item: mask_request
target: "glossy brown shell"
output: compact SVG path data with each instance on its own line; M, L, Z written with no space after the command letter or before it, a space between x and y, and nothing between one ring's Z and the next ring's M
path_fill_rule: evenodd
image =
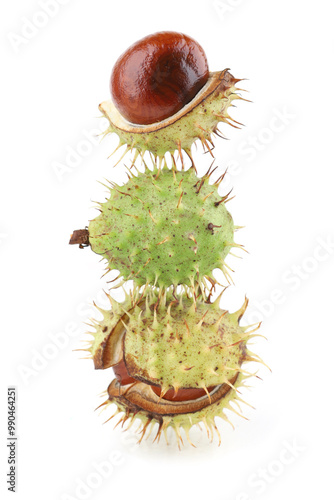
M119 57L112 71L110 83L111 94L115 105L124 118L132 123L145 125L161 121L173 115L181 109L185 104L189 103L207 82L209 75L208 63L203 49L197 42L188 36L180 33L166 31L150 35L136 42Z

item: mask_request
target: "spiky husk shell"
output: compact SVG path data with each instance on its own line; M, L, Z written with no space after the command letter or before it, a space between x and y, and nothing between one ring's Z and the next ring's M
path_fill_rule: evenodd
M247 306L247 299L240 310L232 314L219 308L219 298L213 303L199 299L195 303L193 297L173 295L169 292L162 294L151 288L145 296L136 291L135 295L128 296L122 307L114 303L114 309L107 311L100 310L103 315L102 321L97 323L94 338L89 348L96 368L107 368L116 364L122 359L135 382L122 386L116 379L112 381L108 389L108 398L101 406L117 405L116 413L123 412L123 423L130 418L130 425L137 417L142 423L142 438L150 424L158 423L157 437L170 426L174 429L179 443L183 441L179 430L183 428L188 438L191 426L202 423L208 428L218 430L214 420L216 416L228 421L224 411L227 409L238 413L230 403L242 401L237 390L251 374L242 368L242 364L249 361L262 361L248 350L246 343L254 334L255 329L240 326L239 322ZM201 387L207 390L211 386L207 395L191 401L176 401L163 399L164 394L170 387L177 391L180 388ZM162 391L159 398L152 389L152 385L159 385ZM149 373L153 368L154 374Z
M250 336L244 327L240 327L236 317L220 309L218 303L211 304L198 299L196 303L191 299L182 296L177 300L171 296L165 304L162 299L158 302L153 301L151 306L146 306L144 312L138 305L129 315L124 344L124 357L128 372L133 377L150 384L161 386L163 393L172 387L176 391L180 388L205 388L229 382L235 375L246 355L245 345Z
M234 78L227 69L219 72L211 73L207 83L191 102L186 105L176 114L160 122L149 125L134 125L124 119L110 99L100 104L99 108L111 124L105 133L116 133L119 137L119 144L117 149L124 145L128 145L124 153L136 149L135 160L138 154L142 155L147 151L151 152L155 158L162 160L167 152L173 153L178 150L182 159L182 149L192 160L191 151L191 146L198 138L207 150L211 151L212 141L212 134L219 135L218 124L224 122L234 126L231 122L234 121L229 115L227 111L234 99L243 99L236 93L237 89L234 85L241 80Z
M110 190L110 198L100 206L100 215L89 223L89 240L92 250L107 259L109 268L118 270L125 281L131 279L139 286L147 284L158 286L162 289L181 284L193 287L207 278L213 282L212 269L219 268L225 271L224 260L232 246L237 246L234 242L234 226L232 218L225 205L226 197L221 197L218 193L218 184L209 185L209 174L199 179L192 168L186 171L164 169L152 171L148 170L130 178L127 184L121 187L114 184Z

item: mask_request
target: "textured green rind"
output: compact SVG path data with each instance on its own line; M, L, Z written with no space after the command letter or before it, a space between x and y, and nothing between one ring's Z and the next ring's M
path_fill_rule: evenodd
M236 93L235 83L241 80L236 79L226 70L225 70L211 74L208 82L192 101L173 116L156 124L145 126L132 124L126 121L118 111L111 100L101 103L99 108L109 121L110 125L105 134L116 133L120 140L119 146L127 145L129 149L135 149L141 154L150 151L155 156L162 158L168 152L173 153L181 148L189 154L193 143L198 139L211 142L211 134L217 130L217 125L221 122L229 123L230 117L227 111L233 100L242 98Z
M117 269L125 280L133 279L136 285L153 284L162 288L180 284L193 285L194 281L200 282L205 276L212 276L212 269L222 268L224 260L234 241L234 226L232 218L220 196L216 185L210 185L207 177L199 179L192 168L187 171L174 171L163 168L157 177L148 170L144 173L130 179L126 185L110 189L110 197L106 203L101 204L101 214L89 224L89 238L92 250L107 259L110 269ZM210 228L209 223L216 227Z
M134 311L127 326L124 345L125 361L130 375L135 377L166 388L197 388L213 386L224 383L234 377L246 355L246 343L248 336L244 328L239 326L237 318L226 311L222 311L217 304L206 303L198 300L195 307L191 299L184 298L179 304L173 304L168 308L173 299L164 306L158 307L153 315L151 309Z

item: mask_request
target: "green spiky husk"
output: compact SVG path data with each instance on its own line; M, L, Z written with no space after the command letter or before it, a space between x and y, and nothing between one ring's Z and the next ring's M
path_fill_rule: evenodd
M211 150L212 142L212 135L219 135L218 124L222 121L233 126L233 120L229 115L227 110L235 99L242 99L237 93L236 83L240 81L232 76L226 69L215 73L210 73L209 81L190 103L186 105L176 114L160 122L146 126L131 124L124 119L111 100L101 103L99 107L103 114L109 121L110 125L104 135L115 132L119 138L119 144L117 149L123 145L127 146L125 153L134 149L136 153L134 159L148 151L162 160L167 152L171 153L185 151L192 161L191 146L199 138L206 150Z
M198 300L194 303L193 299L182 295L176 300L171 294L167 294L157 302L157 297L153 294L143 310L141 305L136 306L128 315L124 345L124 357L127 368L130 375L148 383L161 386L163 390L183 388L205 388L228 382L235 375L246 356L246 343L250 336L246 328L240 327L236 316L220 309L217 301L213 304Z
M152 172L148 169L136 177L132 176L124 186L111 185L110 198L100 206L100 215L89 224L89 239L92 250L107 259L109 268L118 270L125 281L131 279L139 286L147 284L155 285L163 289L181 284L194 287L194 283L201 283L205 277L213 281L212 271L216 268L224 269L224 260L234 243L234 226L232 218L225 205L226 197L222 198L218 193L218 185L209 185L209 174L199 179L192 168L186 171L176 171L165 168Z
M247 349L247 341L256 335L253 330L240 326L239 322L247 307L247 299L241 309L232 314L219 308L219 298L213 303L198 298L196 302L185 294L176 297L170 292L162 294L150 287L145 295L139 293L138 289L120 305L111 300L113 305L112 310L105 311L99 308L104 318L95 324L96 331L91 333L94 337L89 349L96 368L108 368L124 360L129 373L135 380L134 384L120 386L115 379L108 389L109 397L103 405L107 407L113 403L117 406L116 413L123 412L122 423L129 419L131 424L137 417L142 423L143 437L149 424L159 423L157 437L170 426L174 429L179 441L181 428L187 435L191 426L202 422L211 429L217 430L215 422L216 416L228 421L224 412L226 409L237 412L230 403L242 401L237 393L238 389L251 374L242 368L243 362L262 361ZM208 395L194 401L183 403L164 400L163 395L169 388L208 388L214 386ZM163 396L158 397L152 390L152 385L159 385Z

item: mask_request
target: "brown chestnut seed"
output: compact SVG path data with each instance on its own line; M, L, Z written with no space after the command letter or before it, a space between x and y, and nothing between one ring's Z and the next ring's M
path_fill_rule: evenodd
M203 49L197 42L188 36L181 33L165 31L152 34L136 42L119 57L112 71L110 83L110 90L114 104L123 117L131 123L145 125L161 121L173 115L194 98L207 82L209 77L208 63Z

